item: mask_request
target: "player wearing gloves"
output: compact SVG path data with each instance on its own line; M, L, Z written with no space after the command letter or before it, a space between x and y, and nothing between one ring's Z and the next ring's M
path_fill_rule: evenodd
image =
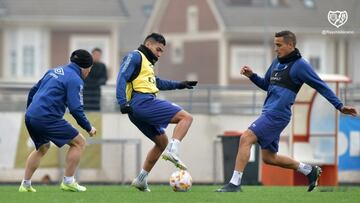
M153 68L158 59L163 53L166 43L165 39L161 34L153 33L146 37L143 44L138 49L127 54L123 59L117 79L116 93L117 101L123 114L128 114L131 121L141 132L156 144L148 153L142 169L140 173L134 180L132 185L141 191L148 192L147 176L161 155L163 159L171 161L177 167L181 169L187 169L185 165L178 157L178 146L186 134L193 120L191 115L176 104L163 100L157 99L156 95L160 90L191 89L197 85L197 81L185 81L181 82L168 80L163 80L155 76ZM165 133L165 129L169 123L176 124L172 138L169 143Z

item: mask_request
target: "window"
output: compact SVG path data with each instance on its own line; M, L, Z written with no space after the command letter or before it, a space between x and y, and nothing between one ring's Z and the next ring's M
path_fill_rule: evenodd
M35 28L26 28L20 27L18 28L13 28L5 30L4 35L4 64L4 79L20 79L32 81L35 80L42 75L44 70L48 67L48 49L47 49L49 42L49 36L47 31Z
M11 71L10 69L11 76L15 76L17 71L17 55L16 50L12 50L10 54L10 65Z
M34 59L35 55L35 51L33 46L32 46L27 45L23 47L23 72L25 76L30 76L34 75L35 63Z
M187 8L187 28L188 32L197 32L198 30L198 10L197 6L192 5Z
M174 41L172 44L171 49L171 60L173 64L181 64L183 62L184 58L184 52L183 43L178 41Z
M231 64L230 77L234 79L239 79L244 77L240 75L240 68L245 65L247 65L251 67L254 72L261 76L264 75L265 71L268 67L267 64L270 63L270 50L269 48L265 48L262 46L255 46L257 45L251 46L252 45L248 46L235 46L231 48Z
M320 57L316 56L310 56L309 58L309 62L314 69L319 72L320 72Z
M302 42L298 47L302 54L302 57L309 62L318 73L323 73L332 74L335 72L334 67L334 58L329 56L334 56L335 53L332 53L332 50L335 50L334 45L331 44L334 42L328 41L324 38L309 36L308 38L307 36L303 38L299 38Z

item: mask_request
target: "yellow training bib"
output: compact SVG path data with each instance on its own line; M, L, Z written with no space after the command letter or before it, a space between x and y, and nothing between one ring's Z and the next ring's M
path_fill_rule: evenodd
M142 93L155 93L159 92L159 90L156 85L156 79L154 71L153 66L150 62L142 52L138 51L141 55L141 65L139 74L132 82L128 82L126 86L126 93L127 101L131 101L132 92L134 91Z

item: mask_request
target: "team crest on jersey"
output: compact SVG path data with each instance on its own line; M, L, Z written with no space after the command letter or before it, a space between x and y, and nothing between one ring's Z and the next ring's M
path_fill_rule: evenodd
M64 75L64 72L62 67L58 68L56 68L55 67L54 72L59 75Z
M153 77L148 77L148 81L154 84L156 83L156 79Z

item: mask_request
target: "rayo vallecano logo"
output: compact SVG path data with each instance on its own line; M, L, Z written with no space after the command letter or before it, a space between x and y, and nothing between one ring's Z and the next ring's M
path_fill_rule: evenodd
M328 21L333 25L338 28L346 23L348 19L348 15L347 11L340 11L336 10L338 11L329 11L328 14Z

